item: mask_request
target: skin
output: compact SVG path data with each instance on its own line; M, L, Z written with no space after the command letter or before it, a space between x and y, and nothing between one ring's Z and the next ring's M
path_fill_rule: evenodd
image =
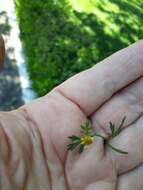
M42 190L130 190L142 190L143 188L143 128L143 62L143 42L142 40L114 54L91 68L76 75L54 89L47 95L38 99L11 112L0 112L0 189L29 190L33 189ZM107 122L111 121L118 126L125 114L127 118L124 124L124 129L119 135L110 141L112 145L128 152L128 154L124 155L116 152L106 146L101 138L97 137L93 144L88 147L81 155L76 150L72 152L67 151L67 145L69 141L67 137L73 135L80 135L80 125L84 123L88 117L91 121L93 126L93 130L103 135L109 140L110 132Z

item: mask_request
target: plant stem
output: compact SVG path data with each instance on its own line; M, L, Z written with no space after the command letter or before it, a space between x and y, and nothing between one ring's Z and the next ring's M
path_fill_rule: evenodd
M128 154L128 152L120 150L120 149L114 147L109 143L106 144L115 151L120 153L123 154Z
M104 141L105 139L103 136L96 133L95 132L94 136L101 137Z

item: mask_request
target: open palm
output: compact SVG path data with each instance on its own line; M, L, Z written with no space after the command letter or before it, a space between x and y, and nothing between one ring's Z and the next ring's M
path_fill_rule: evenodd
M114 54L92 68L76 75L54 89L47 95L24 106L15 111L6 114L2 113L2 120L7 129L11 128L12 140L10 140L15 142L14 147L17 160L23 159L19 163L16 175L14 177L15 185L15 189L20 189L26 182L25 189L30 189L75 190L143 190L143 169L142 165L143 159L143 120L142 116L143 110L143 40L139 42ZM80 154L76 150L71 152L66 150L69 142L68 136L80 134L80 125L85 122L87 118L91 120L93 129L96 132L103 135L108 139L110 137L109 122L110 120L118 126L125 115L127 119L124 124L124 130L116 137L110 141L112 145L128 152L128 154L121 154L112 150L110 147L106 146L101 138L97 137L91 145Z

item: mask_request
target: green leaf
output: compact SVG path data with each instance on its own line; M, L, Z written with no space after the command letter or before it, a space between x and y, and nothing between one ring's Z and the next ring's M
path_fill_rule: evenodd
M72 143L67 145L69 151L70 149L71 151L75 149L80 143L81 142L75 142L77 143Z
M79 153L82 153L84 149L84 146L86 145L82 144L81 144L79 148Z
M81 125L81 129L82 129L81 133L83 133L85 135L92 135L93 133L92 126L91 128L91 123L88 121L87 121L83 124L85 125Z
M124 121L125 123L126 116L124 116L121 122L121 123L117 129L116 129L115 125L110 122L110 128L112 133L111 138L113 138L120 134L123 129Z
M115 125L113 124L111 123L113 122L109 122L110 127L112 135L114 135L115 129Z
M86 129L87 128L83 125L81 125L81 128L84 132Z
M81 140L80 139L80 137L74 135L67 137L73 141Z
M126 116L124 116L122 120L120 126L119 124L118 131L117 129L118 134L123 130L123 126L126 119Z

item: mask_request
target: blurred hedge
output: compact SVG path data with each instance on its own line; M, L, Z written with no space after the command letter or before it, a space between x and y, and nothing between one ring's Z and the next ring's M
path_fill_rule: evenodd
M137 40L143 36L143 29L142 25L143 13L142 9L143 5L142 1L138 0L133 0L129 1L125 0L112 0L108 1L104 0L95 0L89 11L83 10L77 11L70 5L68 0L15 0L17 15L21 33L20 35L23 43L25 53L27 58L29 75L32 80L33 88L35 89L39 96L43 95L57 85L69 77L83 70L88 68L97 62L114 52ZM80 0L80 2L86 2L90 0Z

